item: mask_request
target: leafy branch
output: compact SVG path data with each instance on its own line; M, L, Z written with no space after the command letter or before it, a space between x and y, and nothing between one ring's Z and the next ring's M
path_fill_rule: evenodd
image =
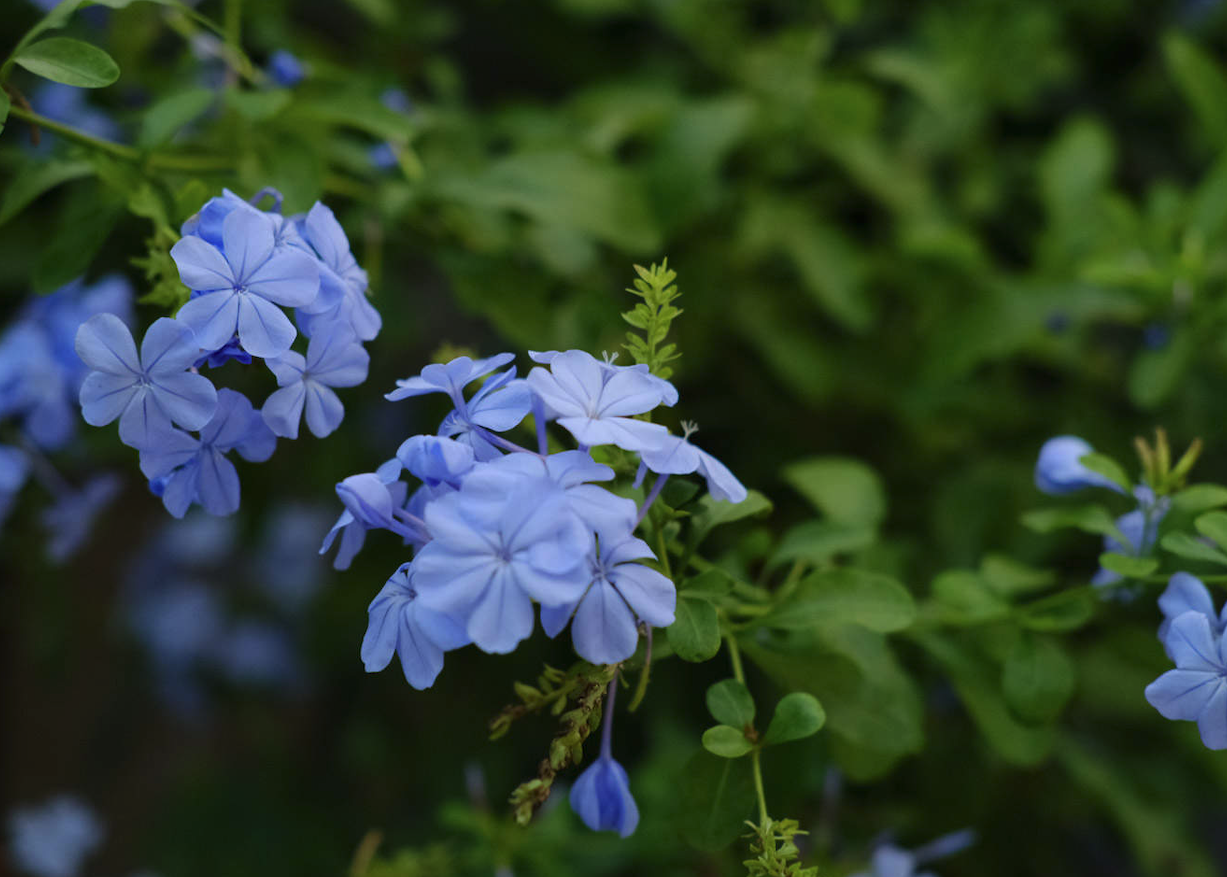
M635 265L635 270L639 276L626 291L643 299L632 309L622 314L623 320L643 333L629 332L624 346L637 363L647 364L652 373L667 380L674 370L667 364L681 357L674 343L664 344L673 320L683 312L670 303L681 295L673 282L677 276L675 271L669 270L666 259L659 265L654 264L648 269Z

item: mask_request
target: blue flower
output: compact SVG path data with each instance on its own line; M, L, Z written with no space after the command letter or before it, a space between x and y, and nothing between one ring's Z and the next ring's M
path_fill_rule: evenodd
M292 641L284 631L270 624L252 619L245 619L237 622L213 645L212 663L232 681L241 685L278 686L296 686L302 682L303 671Z
M251 354L243 350L236 335L220 348L203 354L194 362L194 367L198 369L207 364L211 368L219 368L229 361L234 360L242 364L250 364L253 359Z
M394 532L408 540L424 541L428 537L419 523L410 518L397 500L403 496L404 487L393 491L379 472L349 476L336 486L337 494L354 520L366 529L382 528Z
M128 612L127 622L161 672L173 677L206 660L216 649L223 635L225 624L215 590L191 579L167 579L164 565L157 570L159 578L136 597Z
M305 410L307 425L316 437L325 437L337 428L344 416L343 405L331 388L357 386L366 379L369 365L369 356L347 327L335 327L332 332L318 334L310 339L306 356L290 351L266 363L276 377L280 388L268 397L262 410L266 422L276 435L295 439L298 435L299 423Z
M457 408L465 404L463 389L467 384L501 367L515 359L512 353L502 353L485 359L473 360L467 356L460 356L445 364L433 363L424 367L419 375L396 381L397 388L384 396L390 401L399 401L406 398L439 392L447 394Z
M89 319L78 330L75 344L78 355L94 371L87 376L80 391L83 418L94 427L107 424L119 417L119 436L125 443L143 450L156 442L161 434L169 432L171 420L187 429L199 429L211 418L217 405L217 393L208 378L188 372L199 352L191 328L169 318L160 318L151 325L143 339L139 358L130 332L119 318L111 314L99 314Z
M315 554L318 536L327 524L328 513L321 508L293 503L276 505L269 516L255 562L256 580L260 589L285 613L293 615L307 609L323 583L323 572Z
M20 418L23 431L40 447L54 450L64 445L72 437L76 419L62 371L58 366L46 335L38 325L29 321L20 321L0 338L0 417Z
M625 769L612 757L603 754L577 778L570 790L569 799L571 807L580 817L586 826L595 831L612 830L624 838L629 837L636 829L639 818L638 809L629 788L629 780Z
M47 548L48 557L55 563L62 563L74 554L84 542L91 530L96 517L119 493L121 486L120 478L112 474L104 474L91 479L78 491L68 491L42 512L42 521L50 536Z
M1089 469L1080 462L1081 458L1094 452L1093 448L1084 440L1075 436L1060 436L1048 440L1041 448L1034 474L1035 486L1042 492L1052 495L1062 495L1090 487L1104 487L1123 494L1122 488L1106 477Z
M155 447L141 450L140 463L142 472L152 480L164 479L161 496L166 509L176 517L182 517L193 502L198 502L212 515L228 515L237 510L240 502L240 485L236 470L226 455L234 449L249 462L262 462L271 456L275 448L276 438L246 397L234 390L222 389L218 394L216 411L212 419L202 428L198 439L178 430L163 435Z
M351 251L346 234L330 208L318 201L306 215L293 219L304 246L318 259L320 282L318 299L301 308L299 315L300 325L308 336L316 334L321 326L348 325L360 340L369 341L377 336L381 328L381 317L367 298L368 279L366 272L359 267Z
M4 523L17 495L23 486L29 474L29 457L22 449L0 444L0 526Z
M1128 544L1123 544L1113 536L1105 536L1103 542L1104 553L1116 553L1134 557L1142 557L1151 554L1158 537L1158 528L1170 507L1170 501L1167 497L1157 498L1149 487L1143 485L1135 488L1134 495L1140 507L1116 519L1116 527L1126 539ZM1123 576L1101 567L1090 581L1095 586L1111 585L1122 580Z
M665 402L666 396L659 379L633 367L619 368L605 366L584 351L570 350L553 356L548 370L536 366L526 378L534 393L541 398L552 416L585 447L613 444L626 450L639 451L657 447L667 439L669 433L663 426L633 419L634 415L646 413Z
M107 113L89 102L87 89L57 83L45 82L31 95L31 104L38 113L52 120L70 126L99 139L115 142L122 140L121 128ZM56 138L54 134L43 129L46 145L36 149L35 152L49 151Z
M1202 611L1193 610L1181 614L1171 622L1164 644L1177 669L1167 671L1145 688L1145 697L1165 718L1197 722L1202 741L1209 749L1227 749L1227 640L1214 634L1210 621Z
M76 877L89 854L99 846L104 836L103 827L92 809L74 795L58 795L40 806L18 808L9 814L8 827L13 861L19 869L37 877Z
M714 499L736 503L744 502L748 495L746 489L727 467L716 458L688 442L689 435L696 431L692 424L684 423L685 435L680 437L670 435L659 447L641 450L641 459L648 469L659 474L689 474L697 471L706 481L709 492Z
M287 351L297 334L292 323L277 305L296 307L312 304L320 289L320 271L316 260L295 247L276 247L275 222L266 214L251 209L234 209L226 216L222 226L222 249L195 235L185 235L170 249L183 281L195 294L179 311L176 317L195 331L200 348L213 351L224 346L236 333L243 349L255 356L276 357Z
M293 54L280 48L272 53L268 62L268 72L271 79L279 86L288 88L299 84L306 76L306 69L300 60Z
M403 564L390 578L369 606L369 623L361 648L361 657L367 672L378 672L389 664L394 653L398 654L406 680L414 688L420 690L430 687L442 669L444 652L469 644L463 620L431 609L422 604L413 585L412 564Z
M938 838L922 847L910 852L890 844L883 844L874 851L869 871L859 872L851 877L937 877L932 871L918 872L914 869L925 862L948 856L963 850L975 841L975 832L965 829Z
M488 439L486 429L500 432L508 430L520 423L532 408L532 394L524 380L514 380L516 371L514 366L506 372L489 378L467 403L462 401L445 417L438 430L438 435L450 437L471 446L478 460L488 461L501 457L501 451Z
M578 600L588 583L585 563L592 536L571 509L563 491L545 477L530 477L488 463L465 478L461 489L434 500L425 509L425 521L432 540L422 548L414 563L416 588L424 604L435 610L465 618L467 634L480 649L494 653L508 653L531 633L534 620L532 599L551 607Z
M595 664L613 664L632 657L638 642L638 626L641 621L653 627L665 627L673 623L677 592L672 582L659 572L633 561L656 556L642 540L628 536L623 542L609 546L603 544L589 555L590 585L577 603L541 609L542 624L548 636L554 637L574 614L572 638L577 654Z
M357 518L346 508L326 535L318 553L322 555L326 554L339 534L341 541L333 565L334 569L341 570L348 569L357 553L364 543L368 526ZM400 461L394 459L382 465L375 473L389 494L391 505L399 507L404 503L408 485L398 480L401 469Z
M449 438L421 435L417 435L406 440L396 452L396 457L410 473L432 487L445 484L453 488L459 488L463 477L472 470L476 462L472 447Z
M1216 636L1222 635L1227 625L1227 604L1223 608L1221 614L1216 613L1213 600L1207 588L1201 580L1187 572L1177 572L1170 577L1168 586L1158 600L1158 605L1164 616L1164 620L1159 627L1158 637L1165 646L1169 629L1173 620L1186 612L1193 611L1199 612L1206 616Z

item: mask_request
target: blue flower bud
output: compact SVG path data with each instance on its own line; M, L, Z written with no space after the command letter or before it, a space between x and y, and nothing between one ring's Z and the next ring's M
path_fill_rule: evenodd
M1103 487L1123 493L1121 488L1109 479L1089 469L1079 461L1083 457L1094 452L1090 444L1077 436L1058 436L1047 441L1041 449L1034 473L1035 484L1040 491L1052 495L1063 495L1088 487Z
M629 789L629 780L625 770L613 757L602 756L582 773L571 788L569 799L572 808L589 828L596 831L610 830L616 831L624 838L630 836L636 829L639 819L638 809Z

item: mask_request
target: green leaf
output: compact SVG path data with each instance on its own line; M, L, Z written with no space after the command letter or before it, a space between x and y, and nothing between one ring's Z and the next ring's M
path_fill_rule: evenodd
M1122 488L1127 495L1131 494L1132 484L1124 470L1118 463L1109 456L1099 453L1091 453L1080 458L1079 462L1090 470L1107 478Z
M1049 637L1036 636L1023 631L1019 636L1005 661L1002 671L1002 691L1011 710L1023 721L1031 723L1044 723L1056 718L1072 694L1075 686L1075 673L1073 664L1062 648Z
M700 501L692 519L691 542L696 545L715 527L753 516L763 516L771 512L773 507L771 502L758 491L750 490L746 500L736 504L725 501L718 501L705 494Z
M905 754L919 751L923 744L920 697L914 682L897 662L884 636L857 626L824 629L819 635L809 631L791 632L766 639L750 636L738 639L744 654L785 690L809 692L819 700L827 717L826 730L855 748L859 759L876 763L876 773ZM873 753L873 759L859 758L867 752Z
M1173 511L1194 514L1227 505L1227 487L1214 484L1196 484L1188 487L1178 493L1173 497L1172 504Z
M701 599L688 599L682 591L677 601L674 623L667 628L668 642L678 656L684 660L692 662L701 662L711 659L719 651L721 634L716 610L709 601Z
M340 94L316 98L296 99L288 115L309 125L319 123L350 127L366 132L378 139L406 142L415 134L415 125L407 116L383 105L378 99L365 94Z
M1112 552L1104 552L1099 557L1099 562L1102 567L1129 579L1138 579L1146 577L1159 568L1159 560L1152 558L1134 557Z
M1037 764L1047 756L1053 741L1051 726L1033 727L1019 722L1012 714L1000 692L999 681L991 671L989 661L955 639L930 633L916 635L917 642L943 665L965 707L987 741L1007 762L1027 766Z
M983 559L980 566L980 572L990 589L1003 596L1028 593L1032 591L1043 590L1053 586L1057 580L1055 571L1032 568L1004 555L989 554Z
M812 573L800 582L793 597L756 623L778 629L796 629L855 624L880 632L890 632L906 628L916 619L915 603L908 589L892 577L879 573L849 568L835 568Z
M968 570L949 570L939 574L932 582L932 604L936 610L938 617L943 623L955 625L976 625L1007 617L1010 612L1010 605L991 589L983 575Z
M120 71L113 59L102 49L79 40L62 37L51 37L26 46L14 56L13 61L33 73L50 80L75 87L94 88L104 87L118 80Z
M11 105L11 100L7 92L0 88L0 133L4 130L5 123L7 119Z
M1160 541L1160 546L1165 550L1180 557L1223 565L1227 565L1227 554L1211 546L1206 544L1190 534L1182 532L1175 532L1164 535Z
M1193 524L1200 534L1209 538L1221 547L1227 547L1227 512L1221 511L1211 511L1197 517Z
M1097 599L1096 595L1087 589L1072 589L1035 601L1017 610L1015 616L1020 625L1031 630L1046 632L1057 632L1073 630L1084 625L1093 617Z
M273 117L286 108L292 100L290 93L284 89L278 89L262 91L242 91L231 89L226 92L226 104L240 115L252 121L262 121Z
M206 111L216 98L216 93L210 89L191 89L166 96L153 103L143 114L141 130L138 137L138 145L144 148L156 147L170 140L179 130Z
M677 585L679 592L684 592L686 597L708 600L715 600L730 593L733 587L733 581L725 571L714 567Z
M40 293L49 292L84 274L123 213L125 205L111 190L95 186L88 186L74 194L61 213L55 230L48 236L46 245L39 253L35 263L32 279L33 288Z
M735 679L727 679L709 686L706 695L706 701L709 712L718 721L736 728L744 728L752 725L756 710L751 694L743 683Z
M873 544L877 538L876 527L861 525L851 525L825 520L814 520L795 526L785 533L770 560L772 566L801 559L812 564L821 564L837 555L859 551Z
M0 225L17 215L42 194L63 183L71 180L93 175L95 171L94 165L87 161L51 160L28 163L7 182L0 206Z
M1157 349L1145 349L1138 353L1130 367L1127 380L1127 388L1131 401L1143 410L1153 410L1165 402L1180 385L1198 353L1199 345L1191 332L1177 330L1169 343Z
M1093 534L1110 536L1125 544L1127 539L1117 528L1115 520L1105 507L1097 504L1075 507L1059 507L1035 510L1025 513L1021 520L1025 526L1037 532L1046 533L1065 528L1072 528Z
M773 745L805 738L817 733L825 723L826 715L817 698L807 692L792 692L784 697L777 705L764 739L764 745Z
M722 758L732 759L740 757L748 753L753 749L753 745L743 732L737 728L722 724L707 729L702 736L702 745L709 752Z
M836 457L820 457L804 460L787 466L783 471L784 480L797 490L831 521L844 524L877 527L886 515L886 495L879 476L871 467L856 459Z
M678 816L682 832L687 841L698 849L711 852L721 851L744 831L744 820L749 814L755 798L753 775L749 759L729 759L719 758L705 751L700 751L686 763L677 779L678 795Z
M1216 147L1227 145L1227 80L1218 64L1203 50L1184 36L1172 31L1163 38L1163 52L1170 71L1182 93L1197 115L1202 128Z

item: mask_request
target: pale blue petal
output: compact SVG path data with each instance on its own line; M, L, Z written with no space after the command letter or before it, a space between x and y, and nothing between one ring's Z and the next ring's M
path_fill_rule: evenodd
M239 296L232 288L220 291L208 292L191 299L180 308L176 315L176 319L187 325L194 331L197 345L203 350L216 350L225 345L237 331L239 312Z
M268 260L259 266L247 281L247 289L250 294L280 305L298 307L311 304L318 292L320 283L318 265L310 256L293 248L285 248L275 252Z
M93 316L79 327L75 339L74 347L81 360L91 369L110 374L138 376L143 373L132 336L127 326L116 315L105 313Z
M571 628L573 641L577 654L594 664L608 664L620 662L633 655L638 641L637 625L634 615L624 601L613 588L600 581L593 584L579 604Z
M170 253L178 268L180 278L187 287L195 291L206 292L221 290L232 290L236 284L236 276L228 262L219 249L203 239L192 235L186 235L172 246Z
M120 416L138 390L137 378L130 374L111 374L95 371L87 376L81 387L79 398L84 420L92 426L102 426L110 423Z
M504 654L512 652L519 643L531 635L534 622L533 604L529 597L515 582L509 570L501 569L492 577L488 586L474 606L467 620L467 631L474 644L487 653Z
M201 454L198 466L197 489L200 503L210 513L216 515L229 515L238 510L240 503L240 486L237 472L233 464L219 450L215 448Z
M699 471L706 481L709 493L715 500L731 502L735 504L745 501L748 496L747 490L725 465L713 456L700 450L699 454L701 463Z
M338 397L330 388L315 380L309 380L304 383L306 394L306 402L305 411L307 424L313 434L319 438L325 437L335 430L343 420L344 408Z
M302 355L292 350L283 354L279 357L266 359L265 364L274 375L277 380L279 386L284 387L301 381L303 373L306 369L306 361Z
M155 446L163 436L173 430L170 419L154 399L147 386L142 386L135 391L129 403L120 417L119 424L119 435L122 442L139 450L145 450Z
M146 332L142 341L140 359L144 372L151 376L184 372L191 368L200 355L200 350L195 341L195 334L190 327L174 319L163 317L156 320Z
M1170 670L1148 685L1144 692L1147 701L1167 719L1191 721L1198 718L1212 698L1224 685L1224 679L1216 673L1190 670Z
M1207 748L1214 750L1227 749L1227 682L1220 677L1220 684L1197 720L1198 727L1202 741Z
M175 423L188 430L199 430L210 420L217 407L217 392L211 381L202 375L185 371L169 374L159 375L149 391L162 409Z
M1207 617L1199 612L1186 612L1173 621L1165 643L1178 669L1211 672L1227 672L1220 661L1217 645Z
M236 324L241 346L252 355L267 358L277 357L287 352L298 333L287 316L274 304L258 295L248 294L240 296Z
M298 438L298 432L306 395L306 387L301 381L284 386L274 392L265 400L261 413L265 421L273 432L278 436L294 439Z
M667 627L674 622L676 602L676 590L672 581L662 574L641 564L624 563L614 567L609 573L610 580L638 617L653 627Z
M275 227L273 221L259 210L249 209L234 209L224 219L222 227L223 253L239 285L250 286L251 275L268 261L275 248Z

